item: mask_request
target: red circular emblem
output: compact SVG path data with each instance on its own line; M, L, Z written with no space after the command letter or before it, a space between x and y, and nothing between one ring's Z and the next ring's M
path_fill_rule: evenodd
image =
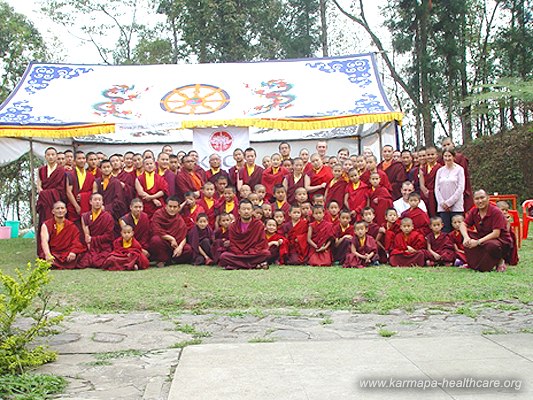
M228 132L224 131L216 131L210 136L209 143L212 148L213 149L218 152L224 152L230 149L233 141L232 135Z

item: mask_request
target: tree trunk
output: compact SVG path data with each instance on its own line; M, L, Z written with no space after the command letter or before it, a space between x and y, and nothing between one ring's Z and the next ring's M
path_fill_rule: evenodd
M321 35L322 53L323 57L328 57L329 55L328 43L327 26L327 0L321 0L319 5L320 9L321 31Z
M419 19L420 39L420 44L418 48L420 53L419 59L420 77L421 110L424 130L424 140L426 146L433 146L434 142L433 125L431 115L431 105L429 93L430 92L429 75L429 67L428 69L429 57L427 51L428 41L429 9L430 5L428 0L423 0Z

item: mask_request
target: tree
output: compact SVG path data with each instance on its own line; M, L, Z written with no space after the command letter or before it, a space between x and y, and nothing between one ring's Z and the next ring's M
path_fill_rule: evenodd
M46 57L46 47L43 38L33 24L22 15L14 11L14 9L4 2L0 2L0 37L0 102L3 101L12 90L23 74L26 67L32 60L43 61Z

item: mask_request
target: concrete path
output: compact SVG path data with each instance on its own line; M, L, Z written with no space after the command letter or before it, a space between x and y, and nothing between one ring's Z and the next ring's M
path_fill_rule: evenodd
M369 339L317 342L200 345L186 348L177 367L168 400L316 400L363 399L499 399L533 399L533 342L528 334L513 335L439 337L441 338ZM389 385L389 388L375 389L360 387L370 383ZM412 385L402 389L397 386ZM493 388L482 388L491 384Z

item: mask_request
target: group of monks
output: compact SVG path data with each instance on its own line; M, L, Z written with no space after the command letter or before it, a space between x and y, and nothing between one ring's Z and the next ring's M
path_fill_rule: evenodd
M262 159L262 166L256 164L256 151L252 148L234 150L233 157L236 164L227 171L222 169L220 155L212 154L209 158L209 168L205 171L198 163L199 157L196 151L174 153L171 145L165 145L156 157L149 149L142 154L127 153L107 156L102 153L61 152L49 147L45 152L46 163L38 170L38 256L47 260L57 269L93 268L112 270L136 270L175 264L218 265L226 269L267 269L269 264L281 264L323 266L341 265L346 268L359 268L386 263L395 266L424 266L445 265L484 271L505 270L507 264L517 264L518 258L505 215L505 205L493 206L484 191L472 192L467 178L464 194L465 207L471 208L466 217L454 215L452 232L443 232L443 220L437 215L434 189L436 172L441 166L436 148L431 147L414 152L394 150L392 146L383 146L380 163L370 151L355 157L344 147L334 156L327 156L327 143L319 140L314 154L303 148L295 158L288 142L279 143L279 152ZM468 174L468 161L458 153L456 160ZM445 139L442 144L444 149L453 147L451 140Z

